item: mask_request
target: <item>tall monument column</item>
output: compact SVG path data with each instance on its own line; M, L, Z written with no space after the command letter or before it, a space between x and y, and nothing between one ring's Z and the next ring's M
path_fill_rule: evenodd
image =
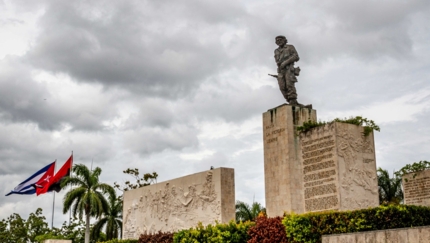
M286 104L269 110L263 114L264 161L265 179L266 209L268 217L282 216L285 211L300 213L304 211L303 170L300 160L301 157L299 153L300 149L299 136L294 135L296 132L295 127L300 126L305 122L310 120L315 122L317 121L316 110L311 109L299 106L287 105Z

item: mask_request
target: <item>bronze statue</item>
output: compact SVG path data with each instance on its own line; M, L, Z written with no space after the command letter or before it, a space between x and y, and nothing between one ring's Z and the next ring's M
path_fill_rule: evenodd
M294 67L295 62L299 61L299 56L294 46L292 45L288 45L285 36L277 36L275 39L275 43L280 47L274 50L274 54L275 60L278 67L277 69L278 75L273 75L269 74L269 75L277 78L280 90L287 102L291 105L301 106L304 107L302 104L298 103L297 98L297 94L295 86L297 80L296 76L299 76L300 71L300 67Z

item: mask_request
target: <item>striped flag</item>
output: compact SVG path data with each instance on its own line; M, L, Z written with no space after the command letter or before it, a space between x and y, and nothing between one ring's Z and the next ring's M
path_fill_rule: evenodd
M28 195L36 193L36 189L37 185L44 183L43 181L49 176L49 172L53 173L55 166L55 161L50 164L44 167L22 182L11 191L11 192L5 195L8 196L12 194L17 194Z

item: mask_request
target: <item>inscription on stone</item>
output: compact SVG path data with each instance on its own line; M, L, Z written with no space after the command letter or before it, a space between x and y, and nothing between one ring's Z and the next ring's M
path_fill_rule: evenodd
M268 144L271 143L276 142L278 141L278 137L283 135L284 131L285 133L285 128L279 128L272 130L275 127L272 125L268 126L266 126L266 128L265 137Z
M308 141L303 140L301 144L303 170L303 174L305 206L305 211L317 211L336 208L339 204L337 179L337 165L334 159L334 154L335 142L332 135L328 135L320 138L308 140Z
M413 176L409 176L407 179L403 180L404 196L405 200L405 204L421 205L426 206L430 206L430 192L430 174L426 171L422 171L426 173L413 179Z

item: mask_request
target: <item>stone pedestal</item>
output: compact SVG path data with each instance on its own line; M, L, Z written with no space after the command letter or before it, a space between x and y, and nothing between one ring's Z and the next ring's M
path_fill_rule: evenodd
M303 185L302 167L299 160L299 138L295 134L295 127L309 120L316 121L316 111L311 109L287 105L283 105L276 108L269 110L263 114L264 158L265 183L266 205L266 209L268 217L282 216L284 211L301 213L303 210Z
M378 206L379 203L373 132L367 136L363 136L363 127L344 123L333 123L323 126L314 128L305 133L298 134L295 127L301 125L308 120L317 121L315 110L287 105L284 105L263 113L264 158L265 178L266 208L268 217L282 216L284 212L292 212L299 213L330 210L351 210Z
M159 231L166 232L175 232L182 229L186 229L197 226L200 221L204 225L213 224L217 221L220 223L227 223L231 220L235 220L235 196L234 169L228 168L219 168L198 173L140 188L124 192L123 219L123 232L124 239L138 239L141 234L146 233L154 233Z
M331 210L353 210L371 207L375 207L379 205L378 189L376 168L375 154L373 132L367 136L363 136L364 127L343 123L332 123L320 127L314 128L308 132L300 134L300 162L303 168L304 212Z
M404 194L404 203L411 205L430 206L430 170L426 170L415 173L412 173L402 176L402 182Z

